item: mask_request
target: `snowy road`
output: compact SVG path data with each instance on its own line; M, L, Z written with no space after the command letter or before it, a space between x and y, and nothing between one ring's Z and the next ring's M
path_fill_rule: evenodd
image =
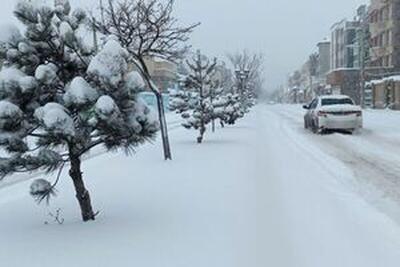
M268 173L265 187L274 188L276 198L271 200L276 203L268 205L275 207L281 203L274 218L275 224L286 239L283 244L289 246L276 250L288 252L287 257L275 258L274 266L397 266L400 259L400 234L398 225L377 210L371 207L371 203L378 201L379 189L398 191L398 187L387 188L386 185L373 187L397 179L389 173L400 161L391 165L384 158L394 151L394 146L386 151L377 147L379 139L374 139L375 133L386 129L369 130L375 125L366 126L366 132L355 136L340 135L316 136L303 130L302 112L298 106L270 106L259 109L260 123L265 123L260 129L265 140L264 153L260 158L269 159L264 173ZM386 155L377 158L376 164L384 163L389 165L386 170L378 166L374 169L373 162L365 161L366 157L372 159L380 151ZM380 199L379 205L383 208L390 208L391 213L400 212L397 205L384 205L385 201ZM377 115L366 113L366 125L371 121L371 116ZM369 181L374 183L368 187ZM273 226L265 229L275 229ZM265 220L270 220L270 215Z
M396 215L400 213L397 196L400 191L398 172L399 127L395 123L400 114L381 111L366 112L366 130L354 136L336 134L324 136L315 136L302 129L302 110L297 106L258 106L254 112L237 126L219 130L216 134L208 133L202 146L196 146L194 133L178 128L171 130L171 140L174 150L174 161L165 163L161 159L158 143L140 148L137 155L131 159L121 155L101 155L84 162L84 172L96 208L101 210L101 215L96 223L80 224L70 180L65 176L59 188L59 195L49 208L36 206L27 194L29 183L26 182L0 189L0 266L15 267L82 266L205 267L398 267L400 260L400 225ZM62 225L53 224L43 225L44 220L50 220L46 212L61 207L66 222Z
M267 108L275 114L279 116L279 120L286 125L286 130L290 127L291 133L296 135L291 138L296 139L300 136L304 137L303 143L309 143L345 164L353 173L356 178L352 181L348 181L353 183L353 189L358 191L366 200L389 215L395 220L400 223L400 212L395 208L391 209L391 202L400 203L400 153L400 113L391 111L370 110L364 111L365 128L361 131L352 136L340 134L333 134L321 136L316 136L308 132L303 130L303 112L299 106L271 106Z

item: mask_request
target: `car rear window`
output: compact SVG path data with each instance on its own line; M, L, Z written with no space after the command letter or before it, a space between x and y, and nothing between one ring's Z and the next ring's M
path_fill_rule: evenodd
M353 101L349 98L344 98L340 99L334 98L331 98L327 99L322 99L322 103L321 101L322 106L337 105L343 105L347 104L354 105Z

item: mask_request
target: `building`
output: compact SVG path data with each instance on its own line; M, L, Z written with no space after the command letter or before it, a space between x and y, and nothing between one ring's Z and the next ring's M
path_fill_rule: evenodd
M353 66L356 68L362 68L366 67L370 59L370 46L369 42L370 36L369 28L368 9L367 5L361 5L357 10L357 15L355 20L359 22L359 26L356 31L356 37L354 45L354 55Z
M384 77L391 73L399 72L400 68L400 0L372 0L368 11L370 36L370 59L368 67L377 69Z
M361 87L361 77L360 66L361 46L363 43L359 37L362 26L361 20L357 16L353 21L343 20L334 24L331 28L331 69L328 75L327 80L331 93L336 94L342 94L350 96L357 104L361 104L362 100ZM357 12L361 12L362 7Z
M170 89L176 87L177 79L178 67L175 63L162 59L156 58L146 60L146 63L153 81L162 92L166 92Z
M334 24L331 28L331 70L347 68L354 68L354 61L356 46L355 47L356 42L357 32L360 27L359 21L351 21L343 20Z
M317 44L318 51L317 54L318 59L317 62L317 67L312 87L313 92L313 96L331 94L330 89L327 85L327 77L330 71L331 63L330 64L331 57L330 53L331 49L331 42L326 39Z
M352 69L338 69L334 70L329 73L327 81L331 88L331 94L341 94L346 95L352 98L357 104L361 104L361 92L360 73L359 69L354 68Z
M368 82L366 88L371 87L372 91L372 107L380 109L385 108L389 108L397 110L400 110L400 76L390 76L383 79L375 80Z
M330 53L331 49L331 42L327 40L323 40L325 41L320 42L317 44L318 50L318 59L317 76L318 80L327 82L326 81L326 77L330 70L331 64L331 57Z

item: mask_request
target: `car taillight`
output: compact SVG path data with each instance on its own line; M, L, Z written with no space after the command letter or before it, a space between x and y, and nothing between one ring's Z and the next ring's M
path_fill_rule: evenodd
M327 117L328 113L323 111L319 111L317 115L320 117Z

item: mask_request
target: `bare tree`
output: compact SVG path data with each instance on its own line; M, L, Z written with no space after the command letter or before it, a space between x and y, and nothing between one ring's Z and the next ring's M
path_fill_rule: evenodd
M252 53L245 50L243 51L232 54L228 54L227 56L235 70L237 85L237 92L240 96L240 100L243 111L246 113L250 110L248 109L253 106L256 98L257 98L261 95L264 82L264 55L260 53Z
M189 47L186 43L190 34L199 24L195 24L185 27L178 25L178 19L173 16L173 12L174 0L108 0L105 5L101 0L99 4L100 10L100 21L94 21L97 30L106 35L113 35L117 37L122 46L126 48L130 55L132 62L145 80L149 88L156 95L160 123L163 143L164 155L166 160L172 159L172 156L169 141L164 106L161 89L154 83L149 69L147 60L158 58L164 59L176 63L185 54Z
M254 94L258 94L262 88L264 81L264 62L265 58L263 53L252 53L246 50L243 51L230 54L227 55L228 58L235 70L244 71L248 71L248 77L249 85Z

